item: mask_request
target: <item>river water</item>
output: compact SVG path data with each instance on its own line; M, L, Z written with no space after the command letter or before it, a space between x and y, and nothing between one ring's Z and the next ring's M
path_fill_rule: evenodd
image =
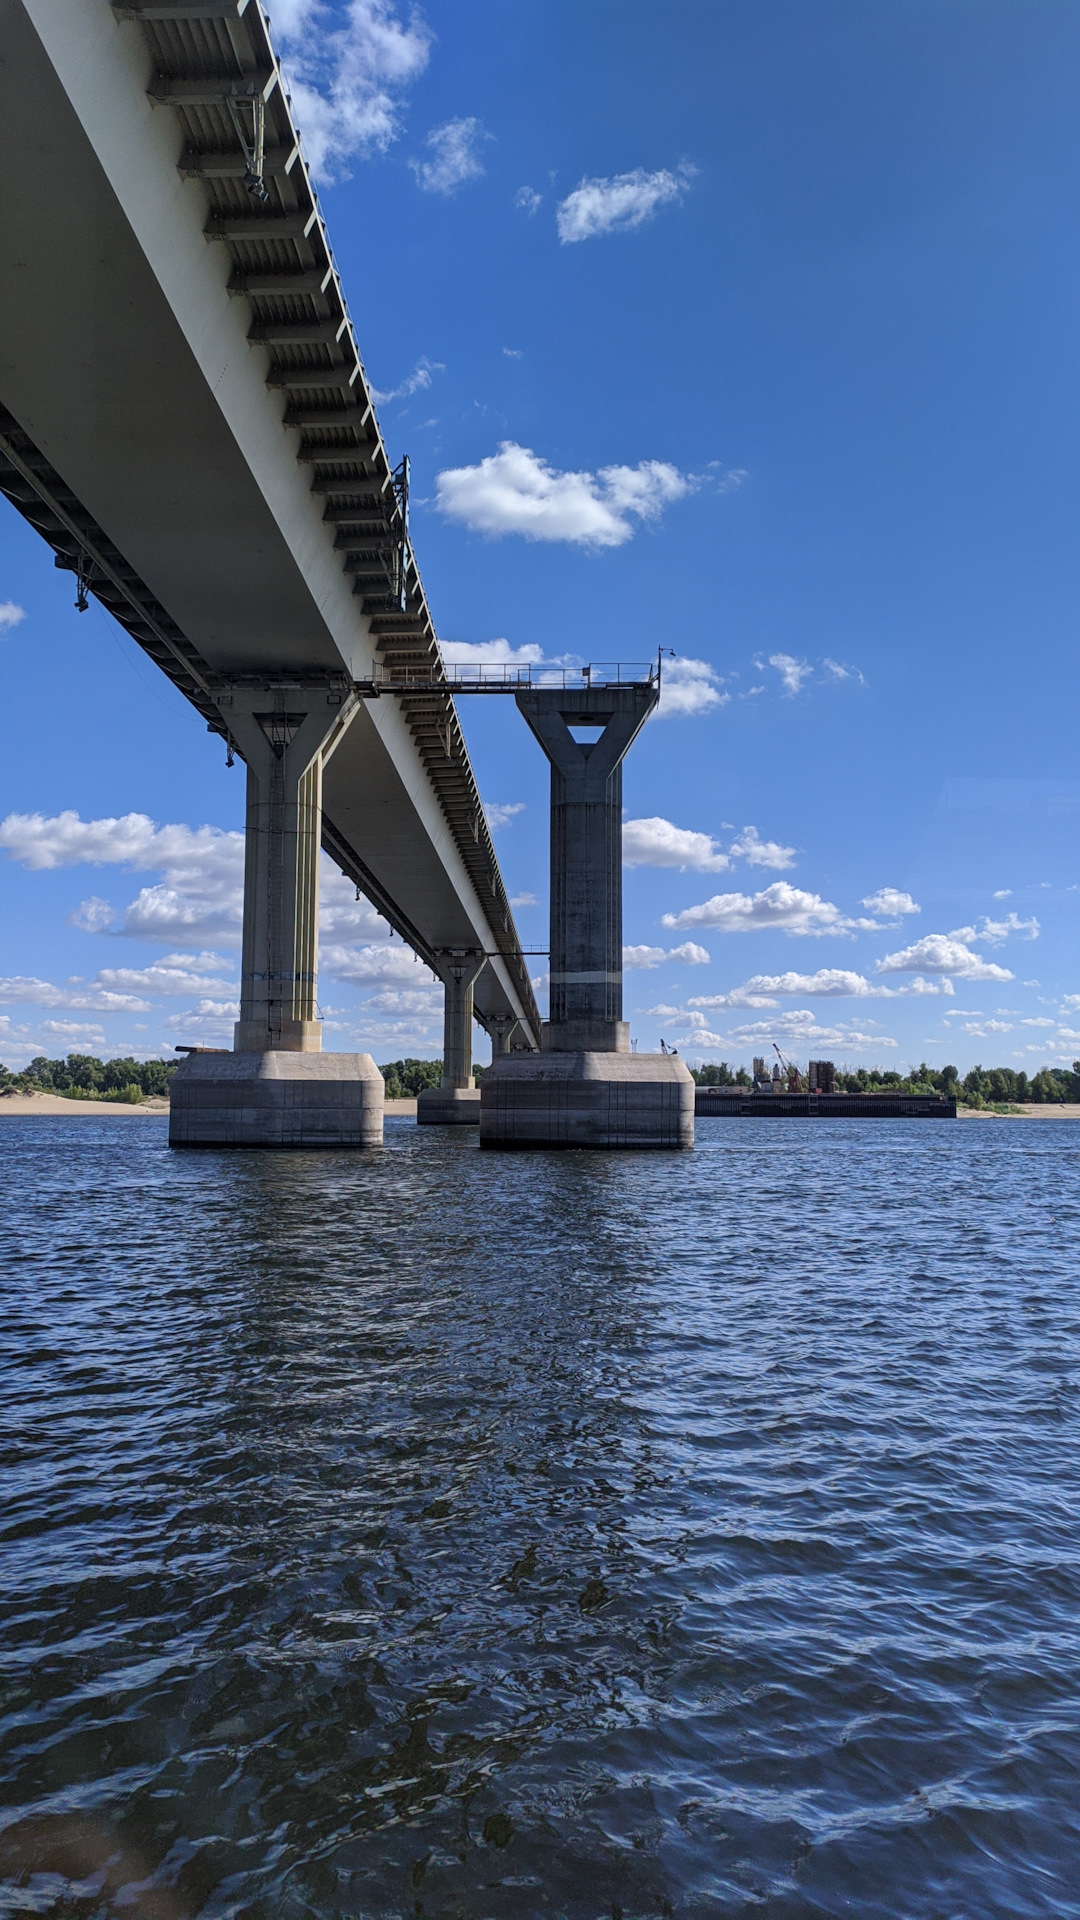
M474 1136L390 1120L381 1153L169 1153L163 1120L1 1119L4 1451L0 1911L4 1915L502 1920L741 1916L967 1920L1080 1913L1080 1127L1073 1123L701 1121L694 1155L480 1154Z

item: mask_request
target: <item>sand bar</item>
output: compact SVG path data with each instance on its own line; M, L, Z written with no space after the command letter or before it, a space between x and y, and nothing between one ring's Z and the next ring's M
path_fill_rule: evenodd
M106 1116L118 1117L159 1116L169 1113L169 1100L165 1097L152 1096L136 1105L117 1102L71 1099L49 1094L0 1093L0 1118L5 1116L70 1117ZM387 1115L416 1115L416 1099L404 1098L387 1100L384 1107Z

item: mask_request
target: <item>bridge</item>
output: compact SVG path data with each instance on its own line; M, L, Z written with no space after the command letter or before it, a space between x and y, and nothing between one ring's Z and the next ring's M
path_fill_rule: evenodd
M318 1108L355 1106L356 1140L374 1138L381 1089L365 1056L323 1055L316 1001L319 845L446 984L444 1078L449 1092L470 1090L472 1017L492 1035L495 1051L541 1049L541 1021L456 711L454 692L496 690L447 676L409 535L407 463L390 466L338 272L260 0L0 0L0 259L0 488L72 573L79 605L95 596L247 766L244 937L235 1053L192 1072L223 1077L215 1125L240 1142L281 1124L282 1105L308 1106L288 1138L316 1137ZM616 1014L608 985L604 1048L621 1020L621 970ZM608 805L607 862L619 842ZM327 1137L345 1138L351 1123L339 1116Z

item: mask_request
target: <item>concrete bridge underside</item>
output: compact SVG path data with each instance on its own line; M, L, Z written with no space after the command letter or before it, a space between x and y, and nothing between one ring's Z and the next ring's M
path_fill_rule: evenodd
M293 709L316 699L350 718L322 775L322 844L428 963L458 948L490 956L474 988L481 1023L518 1021L523 1042L539 1045L538 1013L451 695L442 684L437 641L334 264L257 0L209 0L115 8L103 0L0 0L0 487L219 733L246 750L233 714L254 701ZM403 697L371 697L374 684L399 665L430 679ZM250 196L241 177L262 117L265 200Z

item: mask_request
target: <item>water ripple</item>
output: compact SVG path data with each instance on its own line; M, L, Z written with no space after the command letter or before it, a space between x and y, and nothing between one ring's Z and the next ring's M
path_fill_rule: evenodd
M475 1142L391 1121L382 1154L169 1155L162 1123L3 1120L3 1403L0 1915L108 1916L529 1920L646 1916L974 1920L1079 1913L1080 1522L1077 1125L700 1123L694 1156L480 1155Z

